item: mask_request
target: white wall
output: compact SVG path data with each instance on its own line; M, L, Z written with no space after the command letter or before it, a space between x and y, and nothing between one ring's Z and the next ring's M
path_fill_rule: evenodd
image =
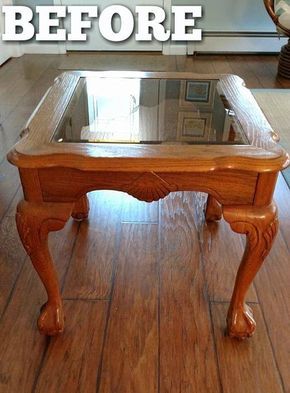
M271 32L275 31L275 28L265 9L263 0L171 0L174 5L203 5L203 18L199 20L198 25L206 31L211 32L215 31L224 32L250 31L253 32Z
M286 42L286 38L279 40L274 24L268 15L262 0L172 0L173 4L178 5L183 5L190 4L203 6L203 17L197 21L197 27L203 28L203 40L199 43L184 43L177 46L180 52L191 54L195 52L215 52L219 53L230 52L266 52L275 53L279 52L282 45Z
M267 13L264 7L263 0L172 0L172 5L203 5L203 18L198 21L198 27L202 28L204 32L204 40L200 43L169 43L164 45L163 49L163 53L172 54L183 54L187 53L191 54L195 51L220 52L230 52L234 51L249 52L279 52L281 46L285 40L278 41L275 31L275 27ZM59 46L54 43L38 43L31 41L22 45L25 53L63 53L65 46ZM53 0L14 0L14 4L21 5L26 5L32 7L36 5L49 5L53 4ZM256 37L249 37L244 33L256 33ZM231 37L231 33L240 33L240 35L235 37ZM85 5L85 0L79 2ZM167 4L171 0L166 0Z

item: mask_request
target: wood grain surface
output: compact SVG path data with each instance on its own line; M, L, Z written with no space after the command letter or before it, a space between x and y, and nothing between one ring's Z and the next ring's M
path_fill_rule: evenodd
M0 222L0 273L0 316L4 312L13 288L15 282L20 272L26 257L26 253L22 246L17 232L15 218L15 212L17 204L22 198L22 192L19 188L19 190L12 200L10 207Z
M288 164L288 155L275 141L277 137L256 102L250 91L245 87L242 79L234 75L225 75L165 72L134 72L67 72L58 77L49 92L45 95L26 126L27 135L14 146L9 155L10 162L19 167L45 168L49 159L50 166L70 167L78 169L89 170L108 168L105 170L120 169L127 171L129 165L137 167L137 162L143 169L148 167L150 161L152 171L166 171L166 166L171 171L186 171L190 170L203 171L217 169L224 169L228 167L244 170L250 170L252 164L259 172L280 170L283 166ZM74 92L80 78L98 76L116 78L124 77L137 78L184 79L212 79L219 80L219 90L226 98L237 117L242 127L250 145L239 146L235 145L225 146L209 145L205 147L194 145L189 146L139 145L102 144L76 143L71 144L53 142L53 135ZM74 162L77 154L79 163Z
M7 211L12 200L16 192L20 185L19 176L15 167L13 167L4 159L0 165L0 184L1 188L0 199L0 221Z
M129 195L124 193L122 196L123 200L122 202L122 206L121 221L123 222L158 223L159 217L159 201L150 203L144 203Z
M87 393L95 393L96 374L100 366L100 362L102 350L103 334L105 325L108 302L84 302L79 300L77 301L65 301L64 308L67 316L68 328L63 336L53 338L50 342L44 358L41 369L34 392L40 393L45 392L50 393L57 392L64 392L68 391L72 393L86 392Z
M243 393L246 391L249 393L263 393L266 391L278 393L283 393L283 388L275 362L273 358L271 344L267 335L267 331L263 321L262 313L258 305L252 305L259 324L261 328L254 341L249 340L242 342L232 340L224 335L223 319L227 311L227 304L212 304L211 308L212 312L215 338L216 342L221 380L224 393ZM249 373L244 371L249 369Z
M204 278L200 256L200 247L192 213L193 202L192 193L179 193L161 201L160 234L160 357L160 392L208 392L216 393L221 392L219 383L214 346L211 334L211 321L207 298Z
M35 328L37 316L37 311L45 299L45 292L40 282L37 278L30 261L26 258L20 275L16 278L13 290L13 295L11 299L5 299L8 303L1 320L0 339L0 351L1 355L0 360L1 379L0 392L14 393L16 391L26 393L31 391L45 350L49 340L36 333ZM65 230L59 233L51 238L51 247L54 255L57 255L57 268L61 283L69 263L77 231L74 223L69 223ZM18 252L23 252L21 245L17 247Z
M80 170L65 168L49 168L39 170L32 180L26 174L35 170L29 169L21 170L22 183L25 191L25 186L34 181L35 185L31 188L33 200L39 197L35 194L41 186L41 193L40 197L49 202L69 202L77 200L85 193L92 190L102 189L123 191L138 199L150 202L157 200L175 191L198 191L209 192L215 196L221 203L228 204L253 203L255 195L255 190L258 178L255 172L233 170L229 170L197 172L169 172L169 167L166 172L154 172L139 168L138 172L135 164L130 170L123 172L115 172L93 171L85 172ZM221 183L220 178L225 178L228 180ZM40 183L38 188L36 183Z
M244 244L242 236L230 231L227 223L223 220L218 223L206 223L202 229L201 235L204 269L207 283L207 288L210 299L215 302L227 302L230 300L237 270L244 250ZM257 299L254 288L251 288L247 295L247 300L253 302L257 302ZM225 241L227 245L225 248Z
M289 210L290 191L281 176L274 196L282 217L276 244L255 281L255 287L248 294L259 325L255 336L249 342L234 342L224 337L225 319L229 296L236 262L242 251L240 235L233 235L226 224L221 222L212 227L204 225L202 209L204 201L200 196L192 195L192 200L173 194L153 211L148 211L148 204L133 201L117 193L115 203L108 193L109 204L103 203L104 211L100 208L91 211L87 225L95 235L94 240L99 236L98 215L102 221L110 209L120 231L122 220L133 222L122 227L122 258L116 259L119 270L108 300L64 300L65 310L74 334L69 329L61 339L46 339L35 330L37 311L44 300L44 291L28 260L24 261L24 252L16 235L13 218L18 196L12 201L19 184L9 174L4 183L0 183L0 206L2 218L0 236L0 286L2 316L0 320L0 393L60 392L60 386L73 393L80 382L79 393L113 391L108 380L116 368L117 372L112 378L113 386L118 386L118 377L126 393L158 391L184 393L206 392L290 393L289 366L290 343L288 337L290 319L289 276L290 219ZM3 124L11 115L11 125L1 133L0 154L6 154L10 139L6 137L6 131L17 138L19 130L12 127L14 117L20 115L21 100L35 101L37 88L41 96L52 81L53 74L58 72L57 67L63 56L27 55L21 58L14 59L0 68L1 120ZM214 56L205 55L193 57L175 57L176 70L206 72L240 74L251 88L276 87L290 88L290 81L276 77L277 56ZM99 256L91 255L82 232L82 241L78 241L80 225L70 220L64 230L50 235L50 246L64 290L70 292L70 283L85 283L84 288L92 288L94 279L87 284L87 273L70 265L78 257L90 260L93 275L99 269L95 266ZM124 332L120 321L124 299L134 299L134 310L126 309L134 315L132 328L130 319L125 319ZM143 324L144 306L153 326L150 345L146 346L144 341L149 324ZM160 281L158 271L163 272L162 293L162 327L158 317L161 297L157 287ZM162 246L156 234L158 226L167 233L169 242L162 241L163 256L158 250ZM184 228L184 238L175 234L176 224L170 206L178 207L174 213L180 228ZM95 288L108 288L108 275L104 272ZM141 390L128 391L125 379L129 372L132 386L141 386ZM156 246L156 269L148 267ZM184 329L172 312L176 312L176 303L179 307L177 314L183 318ZM141 302L141 287L151 302ZM202 385L205 364L210 374ZM111 54L109 60L117 63L119 54ZM140 340L136 340L136 326L141 326ZM120 255L120 241L114 247L116 256ZM183 304L193 315L181 314ZM193 272L193 280L185 279L185 272ZM122 198L121 212L113 207ZM133 361L135 373L130 372L128 360ZM204 288L196 299L197 285ZM198 325L204 327L197 338L196 333ZM192 357L193 352L200 360L202 367ZM194 306L203 314L196 318ZM223 250L218 248L220 241L227 245ZM19 84L18 95L10 94ZM105 307L114 298L114 307ZM144 54L138 55L141 66ZM64 280L68 269L71 278ZM205 274L201 275L199 259ZM172 332L167 319L176 330ZM177 259L179 254L184 256L183 260ZM54 382L63 380L63 386ZM194 338L196 346L190 346ZM138 262L133 258L138 253ZM128 286L121 286L125 280ZM94 350L89 350L91 342ZM148 227L153 228L148 234Z
M158 283L157 260L158 226L153 224L122 224L122 228L120 240L120 247L117 262L108 324L102 368L99 377L99 392L116 392L125 393L129 392L152 393L158 391Z
M121 210L122 195L116 195L116 192L94 192L89 195L91 208L88 220L83 221L80 225L74 253L73 257L69 266L63 291L63 297L70 299L89 299L93 300L102 299L108 299L112 288L112 284L117 242L118 241L119 227L118 217Z
M285 243L283 236L283 231L278 236L272 251L268 259L267 264L261 271L258 276L255 284L261 308L263 312L269 335L271 341L275 352L275 359L283 380L286 393L290 391L289 358L290 338L288 333L290 328L290 320L286 316L290 316L290 309L289 282L290 278L289 261L289 249ZM263 290L267 288L265 292Z

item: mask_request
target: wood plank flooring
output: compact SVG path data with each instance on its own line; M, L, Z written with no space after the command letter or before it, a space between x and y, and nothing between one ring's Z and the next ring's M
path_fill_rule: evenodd
M290 393L290 270L289 259L290 237L290 191L280 175L275 196L280 211L281 223L277 240L247 297L254 311L258 325L255 337L244 342L233 341L224 335L225 317L237 268L243 249L243 237L232 233L225 221L208 225L204 223L202 211L205 195L190 193L174 193L158 203L146 204L120 193L103 191L90 193L91 209L89 220L79 223L70 220L62 231L49 235L50 248L55 259L63 294L66 317L66 329L63 335L55 338L46 338L38 334L36 324L39 308L45 299L45 293L19 241L14 219L15 208L22 195L17 171L6 162L5 155L19 136L21 129L41 97L60 72L59 65L66 63L64 55L26 55L21 58L13 59L0 68L0 219L0 393L279 393ZM240 75L250 88L290 88L290 81L276 77L277 56L207 55L194 57L176 56L162 57L162 67L172 70L201 72L232 73ZM110 54L107 60L102 54L101 65L110 70L110 64L120 64L121 69L126 69L126 55ZM139 54L133 61L141 67L147 54ZM158 67L159 55L151 55L149 63ZM94 55L81 54L83 63L88 55L88 64L92 63ZM77 65L78 54L74 58Z

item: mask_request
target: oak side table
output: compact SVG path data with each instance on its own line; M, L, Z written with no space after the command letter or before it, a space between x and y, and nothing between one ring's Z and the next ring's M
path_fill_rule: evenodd
M256 325L250 308L245 302L245 295L256 274L270 250L278 228L277 209L272 199L278 173L289 164L288 154L277 144L278 137L271 128L250 92L239 77L232 75L200 75L189 73L111 72L67 72L57 78L36 109L23 132L24 136L14 147L8 155L9 161L18 167L25 198L18 204L16 216L17 227L23 244L47 292L48 300L41 310L38 322L40 332L47 335L56 335L64 330L64 320L61 296L56 272L48 247L48 232L62 229L69 218L83 219L88 216L89 208L86 192L103 189L123 191L143 201L156 201L174 191L201 191L209 194L206 210L206 220L218 220L223 216L235 232L245 234L247 239L245 250L238 272L227 318L228 333L231 337L244 338L252 335Z

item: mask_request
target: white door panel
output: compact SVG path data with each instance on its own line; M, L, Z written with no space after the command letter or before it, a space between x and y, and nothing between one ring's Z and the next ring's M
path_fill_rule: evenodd
M98 18L92 18L92 28L86 30L87 36L87 41L83 42L66 42L66 49L70 51L144 51L162 51L162 43L156 40L148 42L136 42L134 37L137 27L135 18L135 29L131 37L125 41L114 43L103 38L99 31L98 24ZM113 0L103 0L99 6L99 16L101 11L108 6L117 4L127 6L135 16L135 6L140 5L148 5L163 6L163 0L139 0L135 1L129 0L120 0L117 2ZM80 5L80 1L81 0L62 0L61 5ZM82 5L95 6L96 4L95 0L86 0ZM118 18L114 27L115 27L118 32L119 23ZM65 21L65 26L68 30L69 26L69 21Z
M1 11L0 12L0 54L0 65L4 63L7 59L8 60L11 55L11 50L8 43L2 41L2 35L4 31L4 17ZM1 8L4 2L0 0L0 6Z
M12 48L11 43L7 43L2 41L2 34L4 31L4 17L2 11L1 13L2 8L1 8L3 5L7 5L12 4L7 1L3 0L0 0L0 66L2 64L12 56Z

